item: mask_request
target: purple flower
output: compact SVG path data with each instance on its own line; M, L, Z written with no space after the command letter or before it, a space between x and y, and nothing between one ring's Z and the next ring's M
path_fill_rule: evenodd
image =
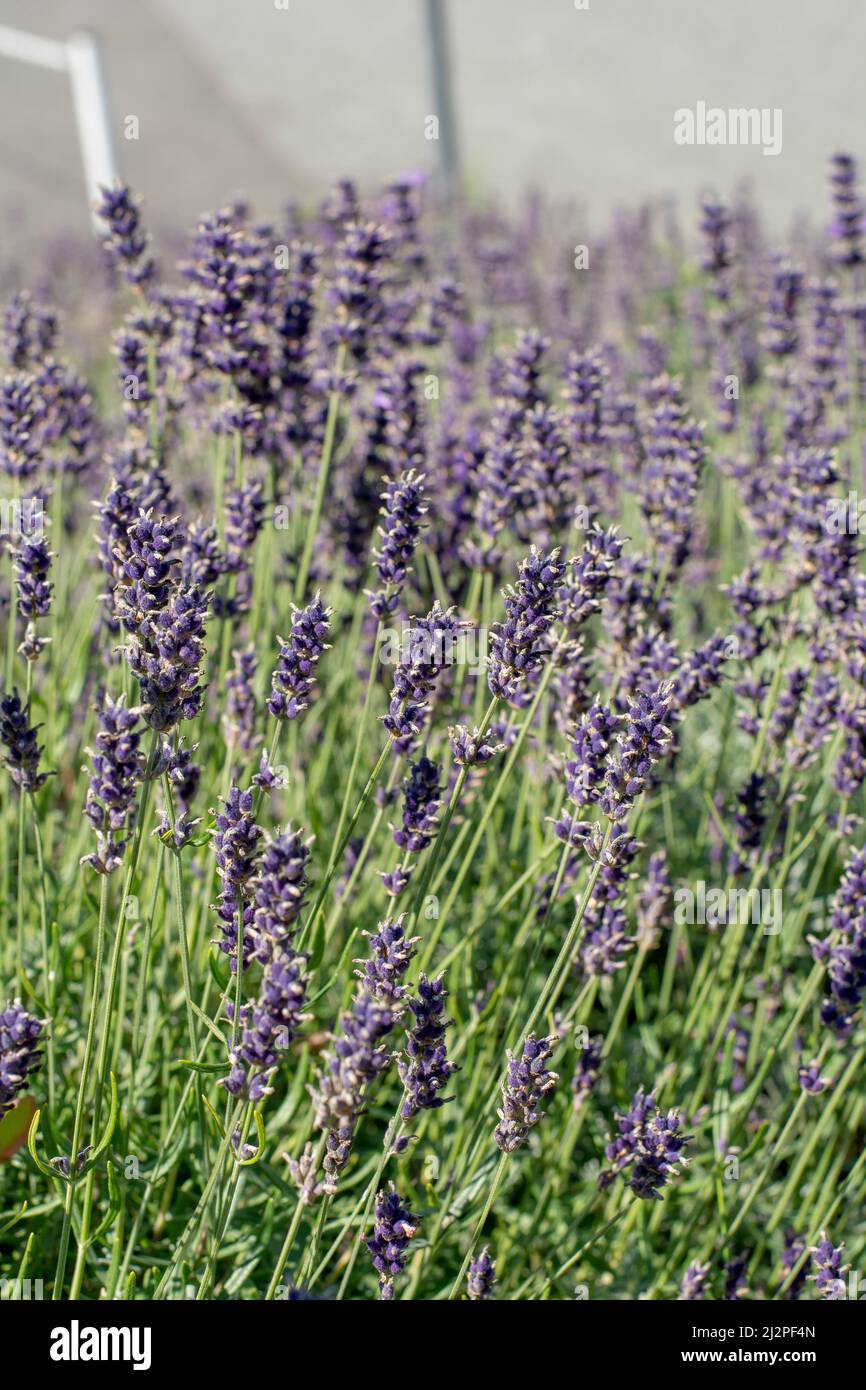
M840 265L850 268L862 264L864 260L863 238L864 222L864 209L857 185L857 167L854 158L849 153L839 152L831 156L830 181L834 215L831 231L834 258Z
M201 680L204 649L203 639L209 599L196 585L186 586L181 582L171 590L165 608L145 618L126 648L130 669L139 677L142 708L147 722L152 728L162 731L173 729L180 720L194 718L201 712L204 690ZM121 613L125 620L131 610L122 607Z
M18 608L22 615L29 620L46 616L50 610L52 586L48 579L52 554L44 540L23 538L14 553L14 563L18 589Z
M414 1016L414 1024L409 1032L406 1051L408 1060L399 1064L398 1069L407 1095L401 1113L404 1120L410 1119L421 1110L441 1108L447 1098L438 1094L447 1086L451 1076L457 1068L447 1057L445 1034L450 1022L444 1015L446 993L443 976L431 981L423 973L419 980L417 997L409 998L409 1006Z
M423 476L411 470L400 474L396 481L389 482L383 495L385 505L383 509L384 523L378 528L381 544L373 553L382 589L370 594L370 607L375 617L382 619L395 609L418 543L423 517L427 509L424 503Z
M27 660L36 660L47 640L36 635L35 620L49 614L53 587L48 577L53 556L44 540L23 538L13 553L13 561L18 590L18 610L27 621L25 639L20 648Z
M842 1263L842 1251L845 1244L835 1247L824 1231L818 1246L811 1248L816 1273L807 1277L814 1282L820 1297L827 1301L840 1301L847 1298L847 1290L845 1276L850 1266Z
M467 1274L467 1296L470 1301L486 1301L491 1299L495 1282L495 1262L490 1258L489 1247L485 1246L477 1257L471 1261Z
M26 481L32 478L38 468L42 453L41 434L45 419L45 403L32 376L21 371L5 376L0 383L0 467L10 478Z
M267 283L267 275L257 279L253 272L256 248L254 239L245 227L239 226L235 209L224 209L201 219L197 230L192 258L182 268L184 275L195 287L194 297L178 304L195 344L195 352L212 370L232 379L242 394L250 388L255 390L263 368L262 359L264 348L255 328L257 297Z
M272 693L268 701L269 712L275 718L281 720L293 720L306 710L314 684L315 668L324 651L329 648L330 618L333 610L325 606L318 591L313 600L303 610L293 606L290 638L278 637L280 648L279 662L272 675Z
M582 845L585 839L584 828L576 824L579 813L583 807L599 800L604 780L611 736L619 723L617 716L605 705L594 704L579 720L573 734L571 746L572 757L566 762L565 777L567 795L576 809L576 814L562 816L555 824L555 833L560 840L575 847Z
M238 574L249 565L254 547L263 526L265 511L264 480L260 477L253 477L228 492L225 502L225 533L226 551L225 568L229 573Z
M709 277L717 299L723 304L727 301L730 291L730 278L728 273L733 261L731 241L731 218L727 209L715 196L707 194L702 203L700 229L704 238L704 252L702 267Z
M518 707L526 702L526 687L545 660L544 640L557 616L557 592L564 578L565 567L559 559L559 549L543 554L533 546L529 557L522 561L516 585L504 590L505 621L492 624L488 685L492 694Z
M787 1301L797 1300L808 1278L808 1272L811 1265L811 1255L807 1256L806 1260L801 1263L807 1248L805 1239L790 1233L786 1235L781 1258L781 1262L784 1273L783 1283L799 1263L799 1269L782 1297Z
M544 1096L553 1089L559 1076L547 1068L546 1063L557 1041L554 1036L537 1039L530 1033L525 1040L520 1058L509 1052L506 1079L501 1085L502 1105L498 1110L499 1121L494 1134L495 1143L505 1153L512 1153L525 1144L530 1131L544 1115L539 1106Z
M749 1292L746 1282L746 1272L748 1264L748 1257L743 1255L737 1255L728 1260L724 1267L725 1276L724 1293L724 1301L738 1301L746 1298Z
M635 1093L630 1109L625 1112L615 1111L618 1134L606 1142L605 1154L612 1167L600 1176L601 1187L609 1186L616 1174L628 1172L629 1185L637 1198L661 1200L661 1190L675 1173L678 1166L686 1162L682 1152L690 1136L680 1134L680 1114L674 1109L664 1112L656 1108L654 1095L645 1096L642 1088Z
M604 815L614 823L621 822L629 814L637 796L646 789L653 766L664 754L671 741L671 732L665 723L673 701L673 685L667 682L650 693L638 693L629 707L622 732L617 735L618 751L610 758L599 800Z
M603 1046L603 1037L589 1038L585 1045L579 1049L577 1065L572 1080L572 1090L574 1109L580 1110L596 1086L601 1070Z
M587 351L570 353L566 363L563 388L563 424L570 451L571 463L576 473L576 500L594 513L601 510L603 490L600 484L605 474L605 452L608 440L608 428L605 416L605 394L608 389L609 373L602 350L590 347Z
M226 559L219 545L216 527L198 522L192 522L187 529L180 556L181 576L187 583L197 585L204 589L210 589L226 571Z
M395 670L387 713L381 721L389 734L396 754L407 756L413 751L429 713L429 702L440 674L450 661L454 646L463 624L455 618L453 608L442 610L437 600L426 618L415 620Z
M449 741L455 764L460 767L471 767L484 764L504 748L504 745L491 742L488 735L481 735L477 726L471 730L461 724L449 728Z
M332 342L344 344L358 363L367 360L383 316L382 267L390 253L390 236L387 229L372 222L364 224L353 222L346 227L344 238L339 249L335 276L326 296L334 307L333 319L327 329Z
M648 865L646 878L637 895L635 906L637 925L636 941L644 951L653 950L658 943L660 927L672 910L673 892L665 851L661 850L651 855Z
M373 1234L364 1239L371 1256L373 1265L379 1276L379 1294L382 1301L393 1301L393 1279L404 1269L407 1247L419 1228L419 1218L411 1212L398 1195L392 1183L388 1192L378 1192L375 1205L375 1218Z
M799 344L799 326L797 320L797 312L803 289L803 275L801 271L793 267L784 256L777 256L774 260L771 271L764 317L765 323L761 343L774 358L785 358L795 352Z
M15 1104L17 1095L27 1086L28 1077L40 1067L40 1055L38 1049L44 1027L44 1023L26 1012L22 1007L20 999L14 999L0 1015L0 1119Z
M714 634L708 641L688 655L674 678L674 702L681 710L690 707L709 696L720 684L724 676L724 667L728 657L727 647L728 639L719 634Z
M355 962L363 968L356 972L365 990L380 1003L385 1003L394 1008L401 1008L406 994L406 989L402 982L414 953L418 938L406 938L403 927L404 914L395 919L386 918L379 924L377 932L368 934L371 949L368 958Z
M688 554L694 527L691 514L698 494L701 467L705 456L702 427L688 414L682 400L680 381L661 377L653 384L657 402L649 421L645 443L646 456L640 480L640 504L666 573L670 576L680 570Z
M54 310L48 306L35 303L27 291L20 291L12 296L3 314L2 327L3 348L5 360L12 370L25 371L34 370L51 352L57 338L57 316Z
M122 696L115 701L106 695L100 715L100 724L95 738L96 750L87 750L91 759L91 771L84 811L97 836L97 850L81 859L99 874L111 873L121 865L133 819L132 814L136 791L143 773L143 756L140 750L140 710L126 708Z
M38 742L37 734L42 725L30 726L29 721L29 705L22 706L17 690L0 699L0 740L5 750L5 760L13 783L23 792L31 795L40 789L50 774L39 772L39 761L43 748Z
M827 1079L821 1076L819 1063L815 1060L806 1065L801 1065L798 1069L798 1080L802 1090L815 1095L822 1093L829 1085Z
M604 595L613 576L625 542L618 536L616 526L605 531L594 525L587 533L581 552L567 564L565 578L557 596L563 623L572 637L591 615L600 610Z
M312 1097L315 1126L327 1136L321 1190L332 1195L337 1189L339 1177L350 1157L357 1119L364 1103L368 1087L391 1063L391 1055L382 1044L395 1027L404 1006L406 989L402 982L414 952L416 940L405 938L401 918L396 921L386 919L370 938L371 954L357 973L361 980L349 1010L341 1015L339 1032L332 1037L332 1043L314 1085L308 1088ZM310 1201L318 1190L314 1177L302 1160L295 1167Z
M254 945L252 934L253 910L251 902L260 849L261 830L254 818L252 793L242 791L233 784L224 802L223 810L217 814L213 833L218 875L222 888L216 908L222 934L218 949L232 957L232 969L237 970L238 919L243 913L243 969L248 965Z
M293 831L290 826L286 831L271 838L266 845L259 864L254 890L255 911L253 919L257 957L264 962L273 949L290 945L297 920L304 907L307 887L306 873L311 841L305 840L302 831Z
M821 1020L840 1039L848 1038L862 1004L862 998L866 985L866 852L854 849L849 857L837 891L832 901L829 920L830 938L820 941L809 937L814 959L826 965L829 991L822 1004Z
M96 210L98 216L104 225L103 244L109 257L132 286L141 289L147 286L154 276L154 263L148 252L148 238L141 226L139 205L128 186L117 180L113 186L101 188Z
M417 854L428 847L435 832L440 802L439 768L426 757L422 757L410 765L410 770L404 784L404 805L402 826L394 831L393 838L398 847Z
M678 1301L698 1301L707 1299L710 1270L710 1264L694 1260L688 1267L683 1277L678 1296Z
M303 1010L306 997L307 978L304 971L305 957L281 946L274 946L265 967L258 999L241 1010L241 1033L237 1044L230 1052L230 1074L221 1082L232 1095L244 1095L252 1102L259 1102L273 1090L270 1084L282 1054L291 1046L305 1017ZM234 1006L230 1001L227 1006L228 1019L234 1020Z

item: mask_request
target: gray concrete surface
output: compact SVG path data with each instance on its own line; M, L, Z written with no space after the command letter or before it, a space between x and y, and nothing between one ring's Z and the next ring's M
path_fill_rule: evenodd
M593 205L599 214L649 193L670 191L689 201L708 183L724 190L747 178L777 225L801 208L824 219L826 154L838 146L866 155L866 6L845 0L593 0L580 11L572 0L450 0L449 15L460 145L465 173L472 185L512 199L528 182ZM424 119L431 111L421 0L290 0L286 11L271 0L0 0L0 22L58 36L83 23L100 30L105 41L124 172L146 197L154 221L192 223L197 212L242 191L268 213L289 197L308 198L344 172L371 183L403 170L434 168L436 147L424 137ZM0 60L0 205L23 204L29 225L45 233L86 224L69 98L64 79ZM673 141L673 111L701 100L716 106L781 107L784 149L775 159L752 147L680 148ZM141 139L124 142L121 122L126 114L139 115Z

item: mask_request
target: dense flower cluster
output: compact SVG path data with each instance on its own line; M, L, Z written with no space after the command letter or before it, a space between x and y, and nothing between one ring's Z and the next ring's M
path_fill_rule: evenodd
M444 1015L446 994L443 976L431 981L423 973L419 979L417 997L409 998L409 1006L415 1020L408 1036L406 1051L408 1060L398 1066L406 1094L401 1113L404 1119L410 1119L421 1110L436 1109L444 1104L446 1098L439 1094L447 1085L456 1067L447 1057L445 1034L450 1021Z
M379 528L380 544L373 552L381 588L370 596L370 608L376 617L382 619L396 609L400 594L418 542L423 518L427 509L424 504L423 477L410 469L388 484L384 494L383 523Z
M824 1232L818 1246L812 1248L811 1252L816 1273L808 1276L814 1283L822 1299L829 1301L839 1301L847 1298L847 1288L845 1276L849 1266L842 1263L842 1246L836 1247Z
M0 1015L0 1118L14 1105L17 1097L27 1084L29 1076L38 1069L40 1062L39 1045L42 1039L44 1024L22 1008L20 1000L14 999Z
M493 1289L495 1284L495 1262L490 1256L488 1247L484 1247L480 1253L470 1264L467 1274L467 1297L472 1301L486 1301L492 1298Z
M326 1135L323 1190L328 1193L336 1192L340 1174L349 1159L356 1125L368 1087L390 1064L391 1056L383 1044L396 1025L405 1004L406 988L402 982L414 952L416 939L406 938L400 918L393 921L387 918L370 938L370 953L358 972L360 983L349 1010L343 1014L324 1068L311 1088L316 1127ZM291 1169L297 1181L302 1169L296 1162Z
M304 609L293 608L289 639L278 638L280 645L279 661L272 675L272 692L268 702L268 711L277 720L294 720L307 709L314 685L315 669L323 653L327 650L332 610L325 605L318 593Z
M379 1295L382 1300L391 1301L394 1297L393 1280L404 1268L407 1249L419 1226L419 1218L409 1210L392 1185L389 1191L378 1193L375 1206L375 1221L373 1234L364 1239L370 1253L373 1265L379 1277Z
M95 750L90 752L91 772L85 805L85 814L97 837L97 851L84 857L83 861L100 873L109 873L120 866L132 821L132 812L137 786L144 770L144 756L140 749L140 711L126 708L122 697L114 701L107 696L100 712L100 724L95 737Z
M661 1200L661 1192L680 1165L686 1162L682 1152L690 1137L680 1132L680 1116L676 1110L662 1111L657 1108L653 1095L645 1095L641 1088L635 1095L628 1112L615 1112L618 1133L605 1144L605 1155L612 1166L600 1178L602 1186L608 1186L618 1173L627 1173L630 1187L638 1198Z
M530 1131L544 1115L539 1107L542 1100L554 1087L559 1076L547 1067L547 1061L557 1040L552 1037L538 1039L530 1033L525 1040L520 1057L509 1052L506 1077L501 1086L502 1105L498 1111L499 1121L494 1134L495 1143L505 1153L512 1153L526 1143Z
M44 784L48 774L39 771L40 756L43 750L37 739L40 725L31 725L29 721L29 706L23 706L16 690L0 699L0 741L5 751L5 760L13 783L24 793L32 794Z
M544 661L544 641L557 615L557 595L564 576L565 568L556 549L545 555L532 546L531 555L521 563L516 585L508 587L504 592L505 622L493 624L489 662L488 686L492 694L518 707L526 702L528 686Z
M253 917L252 896L260 851L262 831L255 818L252 793L232 784L220 812L216 814L213 840L221 891L216 909L221 931L219 947L222 952L232 957L232 970L237 968L239 927L243 933L242 966L246 967L254 948L252 929Z

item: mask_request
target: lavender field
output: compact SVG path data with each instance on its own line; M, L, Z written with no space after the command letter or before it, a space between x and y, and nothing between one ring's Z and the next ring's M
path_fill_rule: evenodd
M102 191L102 245L2 279L2 801L0 805L0 1277L17 1298L29 1279L47 1300L839 1300L855 1296L866 1258L863 992L866 987L866 582L860 557L866 392L866 228L855 159L832 155L826 208L779 243L744 194L675 209L666 199L617 214L589 248L576 247L569 212L534 195L508 215L483 201L445 203L414 176L362 194L345 179L320 207L289 207L273 226L239 203L201 217L177 263L153 250L145 206L122 184Z

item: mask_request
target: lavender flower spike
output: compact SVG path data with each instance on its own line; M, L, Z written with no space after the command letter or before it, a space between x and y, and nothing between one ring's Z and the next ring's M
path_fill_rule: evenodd
M36 660L48 639L36 636L35 619L46 617L50 610L53 587L48 577L53 556L44 539L23 537L20 544L13 554L13 559L18 590L18 609L27 622L26 637L20 648L28 661Z
M141 228L139 206L129 187L118 180L112 187L102 187L96 211L104 227L103 243L109 256L130 284L139 289L145 287L154 277L154 264L148 253L148 238Z
M662 757L671 740L671 732L665 723L673 701L673 684L661 684L654 692L637 694L626 715L624 728L617 738L619 752L610 760L599 800L604 815L615 824L627 818L637 796L646 788L653 765Z
M429 846L436 833L440 802L439 767L426 757L422 757L410 766L409 774L404 783L404 803L401 827L392 830L395 844L407 854L419 854ZM393 871L381 875L385 889L392 896L399 896L408 884L412 870L408 859Z
M491 742L486 735L481 735L477 727L470 729L462 725L449 727L449 741L455 764L459 767L471 767L485 764L499 752L504 749L504 744Z
M99 874L110 874L122 863L136 790L143 771L143 756L140 750L140 710L125 708L122 695L117 701L105 698L100 719L100 726L95 738L96 750L86 749L91 759L92 770L85 803L85 814L97 836L97 850L81 859Z
M278 638L280 645L280 658L272 677L272 693L267 704L270 714L278 720L294 720L307 709L314 682L315 668L324 651L329 648L330 619L333 609L324 606L318 591L311 603L302 609L293 609L290 635L288 639Z
M5 759L13 783L24 793L33 794L44 784L50 774L39 772L39 760L43 749L36 736L41 725L30 726L29 721L29 706L22 706L18 692L13 690L11 694L4 696L0 702L0 742L6 750Z
M383 619L395 609L417 546L423 518L427 510L424 500L423 476L411 469L400 474L396 481L389 482L383 495L385 504L382 510L385 522L378 529L382 544L373 551L381 587L377 592L369 593L371 610L375 617Z
M217 814L213 832L218 874L223 887L216 907L222 933L218 949L232 957L232 969L237 970L238 920L243 912L243 969L248 965L254 944L252 937L253 911L251 901L254 876L260 849L259 841L262 833L253 816L253 795L233 785L224 801L224 809Z
M305 1017L303 1010L306 997L307 978L304 969L306 958L289 949L275 947L264 972L259 996L255 1004L241 1010L242 1031L237 1045L230 1053L231 1073L221 1081L232 1096L244 1095L252 1102L260 1101L273 1091L270 1083L282 1054L291 1046ZM229 1020L234 1020L234 1005L230 1001L226 1007Z
M17 1096L26 1086L29 1075L38 1069L40 1062L38 1047L44 1024L24 1010L19 999L14 999L0 1015L0 1119L15 1103Z
M255 907L253 919L257 958L264 963L275 948L288 945L291 941L297 919L304 906L307 886L306 868L310 853L311 840L304 840L302 831L293 831L290 826L285 832L270 839L263 853L254 892Z
M404 1269L406 1252L410 1241L418 1231L419 1219L404 1204L392 1184L388 1192L380 1192L376 1198L374 1230L372 1236L364 1238L372 1259L373 1265L379 1276L380 1300L393 1301L393 1279Z
M484 1247L477 1258L471 1262L467 1274L467 1295L470 1301L486 1301L491 1299L495 1280L495 1263L490 1257L488 1247Z
M505 621L493 625L489 663L488 685L492 694L518 707L526 702L526 686L545 660L544 640L557 615L557 592L562 584L565 571L558 548L545 555L532 546L530 556L521 563L516 586L510 586L504 591Z
M402 919L382 921L378 932L370 936L371 954L357 973L361 981L349 1011L342 1014L339 1033L335 1035L315 1084L308 1088L312 1097L316 1127L326 1135L325 1176L319 1189L307 1161L289 1162L295 1180L301 1182L305 1200L313 1200L320 1190L332 1194L337 1191L338 1178L350 1157L356 1123L368 1087L389 1065L392 1057L382 1044L395 1026L404 1005L406 989L402 982L414 951L415 940L404 937Z
M631 1170L629 1183L635 1195L643 1199L661 1200L661 1191L680 1164L686 1163L682 1152L690 1136L680 1134L680 1116L677 1110L663 1112L656 1107L653 1095L645 1096L641 1088L634 1097L628 1112L615 1112L618 1134L606 1143L605 1154L613 1166L599 1179L601 1188L609 1186L616 1174Z
M572 815L565 814L553 824L557 838L575 848L582 844L588 829L577 822L581 809L590 803L599 801L605 772L605 761L608 755L611 737L619 722L618 717L606 706L595 703L581 717L575 729L572 741L572 756L566 765L566 792L576 810Z
M866 851L853 849L831 905L829 925L833 940L808 938L815 960L826 965L830 992L824 999L821 1011L821 1021L841 1039L847 1038L852 1029L866 989L866 921L862 908L866 886Z
M710 1269L710 1264L699 1261L693 1261L688 1267L681 1282L678 1301L699 1301L707 1298Z
M447 995L442 976L432 981L422 974L419 980L417 998L410 999L409 1004L415 1020L407 1045L408 1062L400 1064L398 1069L406 1091L406 1097L401 1113L404 1120L410 1119L421 1110L440 1108L447 1099L439 1094L448 1084L450 1077L457 1069L456 1065L448 1060L445 1039L446 1029L451 1021L444 1016L444 1006Z
M818 1247L811 1247L817 1273L807 1277L814 1282L821 1298L827 1301L841 1301L847 1297L845 1274L850 1266L842 1263L842 1251L844 1246L835 1247L824 1231Z
M531 1130L543 1116L538 1104L555 1085L559 1076L547 1068L546 1063L557 1041L554 1036L537 1039L530 1033L525 1040L522 1053L519 1058L509 1052L506 1078L501 1087L502 1105L498 1112L500 1121L494 1133L495 1144L505 1153L513 1153L525 1143Z

